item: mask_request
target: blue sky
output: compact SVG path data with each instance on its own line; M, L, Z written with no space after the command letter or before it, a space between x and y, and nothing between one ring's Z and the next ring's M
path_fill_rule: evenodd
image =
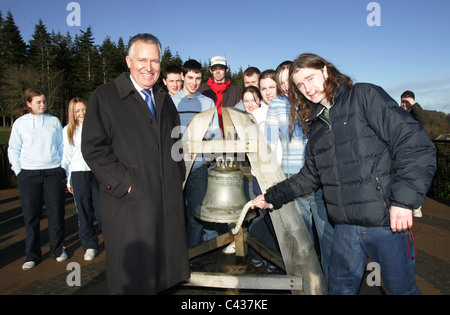
M161 40L163 47L169 47L173 54L177 52L184 61L191 58L204 62L216 55L226 56L232 72L251 65L263 70L277 67L283 60L292 60L304 52L313 52L331 61L342 72L349 75L357 82L369 82L382 86L397 102L404 90L410 89L416 93L416 100L426 109L450 112L450 0L313 0L254 0L227 0L223 1L183 0L159 1L151 0L78 0L81 10L81 26L69 26L66 21L67 17L73 10L66 10L70 0L0 0L0 10L4 18L11 12L24 40L28 42L40 18L49 31L70 32L72 36L91 26L97 45L109 35L114 42L121 36L126 43L130 37L138 33L147 32L154 34ZM378 12L380 26L369 26L366 19ZM379 12L367 6L374 1L379 5Z

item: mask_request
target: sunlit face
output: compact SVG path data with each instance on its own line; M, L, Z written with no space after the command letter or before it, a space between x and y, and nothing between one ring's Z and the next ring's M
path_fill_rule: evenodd
M242 101L245 109L247 113L253 113L256 109L260 107L261 101L261 100L253 95L253 93L249 92L245 92L247 93L244 93Z
M297 72L293 76L293 82L299 90L306 98L314 103L320 103L325 106L329 106L324 89L324 83L327 79L328 75L326 67L322 69L304 68L299 68Z
M38 116L43 114L46 110L47 106L47 101L45 95L38 95L40 96L35 96L33 97L31 102L26 102L27 106L30 108L30 112L34 115Z
M155 44L149 44L145 42L141 41L136 41L133 48L134 52L131 59L128 55L126 59L127 64L130 70L130 74L133 79L138 85L144 89L150 89L157 81L159 77L160 73L160 54L158 46Z
M252 74L254 75L248 76L243 75L244 87L252 86L256 86L255 87L259 88L259 84L258 83L259 79L259 75L256 73Z
M86 106L84 103L80 102L79 102L75 104L75 121L76 121L78 125L82 125L83 123L86 112Z
M264 101L267 105L269 105L271 100L275 97L277 96L277 92L276 83L273 79L269 78L265 78L261 80L260 81L260 91Z
M176 94L181 89L182 85L182 74L180 73L169 73L168 75L167 73L167 78L164 78L163 81L164 83L167 87L169 94L172 95Z
M202 78L202 73L196 73L193 71L188 71L183 77L184 82L183 89L183 90L187 96L194 96L196 93L201 84Z
M278 80L279 78L280 84L279 89L281 90L284 95L288 95L289 85L289 71L288 69L284 69L280 74Z
M226 74L229 70L229 69L223 66L212 66L214 67L210 68L210 71L213 76L214 81L218 83L225 83L226 79Z

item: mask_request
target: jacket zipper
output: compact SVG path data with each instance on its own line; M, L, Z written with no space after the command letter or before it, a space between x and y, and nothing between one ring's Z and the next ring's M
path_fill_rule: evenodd
M374 177L376 178L377 184L376 190L380 192L381 196L381 199L385 208L385 212L387 209L388 211L386 203L384 200L384 193L381 185L381 181L378 176Z
M336 174L339 181L340 193L341 197L339 199L339 204L342 210L342 212L346 219L347 219L346 215L345 214L344 206L342 200L342 186L341 177L339 176L339 172L337 168L338 165L337 160L337 156L336 147L334 139L334 137L331 126L331 122L330 122L326 119L322 117L318 117L327 125L330 132L331 137L335 153L334 158L334 162L336 166L335 171Z

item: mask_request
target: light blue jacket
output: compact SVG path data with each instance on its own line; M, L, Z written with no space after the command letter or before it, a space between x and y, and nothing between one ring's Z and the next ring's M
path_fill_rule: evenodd
M304 135L301 124L297 121L294 126L293 134L291 137L289 132L290 122L289 116L290 100L285 96L281 95L274 98L270 103L266 118L265 132L268 141L273 151L276 152L278 138L281 138L283 154L281 166L283 171L287 176L298 173L304 165L306 144L308 139L306 135Z

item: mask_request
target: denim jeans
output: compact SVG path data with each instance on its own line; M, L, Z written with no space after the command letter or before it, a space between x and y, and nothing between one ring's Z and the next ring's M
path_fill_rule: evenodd
M332 247L328 286L330 294L357 294L366 266L369 257L371 261L379 264L381 277L386 288L388 294L421 294L420 290L417 286L415 280L415 260L409 256L414 254L414 241L410 240L408 231L393 233L389 227L366 227L351 225L335 225L334 238ZM410 248L408 252L408 244Z
M326 207L322 198L322 189L320 189L315 192L295 199L300 209L302 217L309 232L312 241L314 244L313 221L317 232L321 255L321 262L323 274L326 282L328 282L328 274L334 229L328 219Z

